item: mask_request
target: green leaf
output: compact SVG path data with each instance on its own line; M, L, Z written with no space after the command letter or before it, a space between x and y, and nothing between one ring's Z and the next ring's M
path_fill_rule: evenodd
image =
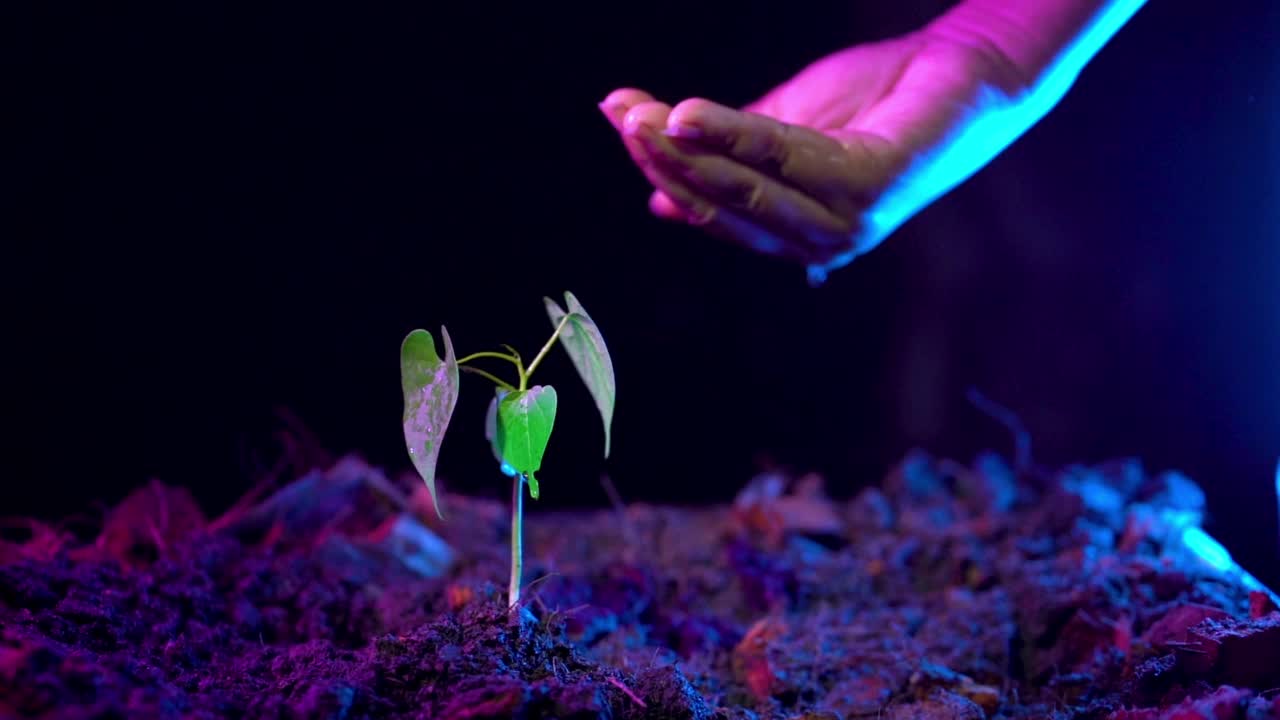
M535 473L540 469L544 453L552 431L557 407L557 394L552 386L535 386L526 390L509 393L498 402L496 436L501 458L517 473L525 475L529 482L531 497L538 499L538 486Z
M611 428L615 405L616 383L612 362L600 330L573 294L565 292L567 311L550 298L543 298L553 326L558 326L568 313L568 319L560 335L560 340L593 398L601 416L604 433L604 457L609 458L611 443Z
M495 389L495 397L491 399L486 413L485 424L485 437L489 441L493 455L500 464L502 472L509 477L513 477L518 473L502 458L502 452L497 435L498 431L498 404L509 391L499 387Z
M441 327L446 354L443 360L438 356L432 335L424 330L414 330L402 342L400 358L404 408L402 421L407 450L416 469L427 485L438 515L443 519L435 484L435 472L441 444L457 401L459 385L459 372L453 347L446 329Z

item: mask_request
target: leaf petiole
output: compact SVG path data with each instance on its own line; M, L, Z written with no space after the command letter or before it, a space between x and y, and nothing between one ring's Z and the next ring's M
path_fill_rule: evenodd
M544 345L529 366L528 370L521 374L520 390L527 390L527 383L530 376L547 354L558 338L569 320L569 315L566 315L558 324L553 334Z
M517 389L512 385L492 374L477 368L466 366L458 368L465 372L470 372L485 378L493 382L499 387L508 391L514 391Z
M522 359L519 353L516 349L509 345L504 344L503 347L505 348L510 352L516 366L517 372L520 377L523 378L527 376L527 374L522 362Z
M470 354L456 361L461 370L474 373L492 381L500 388L510 391L515 391L516 387L490 373L473 367L463 367L464 363L483 358L493 358L505 360L515 365L522 388L527 375L519 354L515 349L508 345L503 346L510 351L510 354L493 351L483 351Z
M514 354L509 354L492 351L482 351L467 355L456 362L461 365L480 358L492 358L503 359L514 364L519 368L521 365L520 358Z

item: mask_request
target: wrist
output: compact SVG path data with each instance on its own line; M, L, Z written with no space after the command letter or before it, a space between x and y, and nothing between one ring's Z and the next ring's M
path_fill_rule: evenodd
M1046 90L1057 96L1069 86L1084 67L1146 1L1142 0L1037 0L1033 2L1011 2L1007 0L964 0L927 26L924 31L929 36L966 44L979 50L992 59L1000 74L990 80L999 87L1018 95Z
M919 30L919 34L926 43L948 45L963 53L967 70L976 80L1009 96L1019 96L1035 85L1035 74L1024 64L1020 63L1006 50L1005 31L994 26L993 22L979 13L968 3L962 3Z

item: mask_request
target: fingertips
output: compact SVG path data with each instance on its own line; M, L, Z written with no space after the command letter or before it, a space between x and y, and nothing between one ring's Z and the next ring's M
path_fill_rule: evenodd
M701 200L677 175L669 170L670 163L661 163L655 155L663 151L654 143L657 136L654 126L657 120L665 120L665 114L658 109L640 106L628 114L624 124L623 139L629 148L634 148L633 157L649 181L667 197L663 203L670 203L682 220L696 223L711 211L710 204Z
M641 143L656 170L678 181L699 197L734 211L790 239L798 247L826 244L828 238L844 236L850 230L846 221L812 198L729 158L713 153L685 152L679 147L680 141L658 135L646 126L641 126L632 133Z
M665 132L670 136L701 140L723 140L731 135L736 126L737 112L731 108L702 98L691 98L678 103L670 112Z
M655 101L648 94L637 91L617 91L609 96L600 106L602 111L621 135L624 144L633 161L642 168L651 161L643 145L634 136L634 130L642 124L656 123L663 124L670 109L666 104Z
M654 97L648 92L636 88L624 87L615 90L609 93L600 103L603 106L623 105L630 107L645 102L653 101Z
M808 127L789 124L767 115L749 111L740 111L702 99L693 99L678 103L668 115L665 135L714 151L819 201L839 215L847 215L854 211L858 194L867 183L857 183L853 175L862 170L854 167L849 153L839 140Z
M656 190L649 196L649 209L656 216L661 219L674 222L678 222L686 220L686 216L682 209L662 190Z
M652 132L652 128L664 126L670 109L668 105L655 101L646 101L633 106L626 112L621 124L621 133L625 144L628 148L634 161L644 170L652 163L651 151L639 136L646 132Z
M622 131L624 116L635 106L644 103L653 102L654 98L648 93L638 89L630 88L621 88L610 93L597 105L616 130Z
M678 179L654 164L650 163L641 167L645 177L657 190L650 200L650 208L661 217L685 222L697 226L706 226L714 220L718 211L714 205ZM654 197L661 194L662 200Z
M655 131L666 126L671 109L668 104L655 101L648 101L636 104L627 111L623 119L623 132L629 135L634 135L644 127Z
M737 136L757 129L743 113L702 99L685 100L674 109L642 92L623 89L610 94L600 107L620 134L634 161L655 190L648 199L649 210L660 219L696 226L715 237L762 253L804 263L813 263L818 256L827 254L821 249L847 228L817 201L779 183L711 147L726 144L732 147Z
M698 215L695 211L686 209L665 190L657 190L650 197L649 206L652 212L661 219L677 222L682 222L700 229L718 240L758 252L801 263L805 258L795 248L771 231L728 209L714 208L714 212Z
M712 205L655 165L646 171L646 176L658 189L649 196L649 209L661 219L697 227L716 239L757 252L800 263L813 262L811 254L753 219L729 209Z

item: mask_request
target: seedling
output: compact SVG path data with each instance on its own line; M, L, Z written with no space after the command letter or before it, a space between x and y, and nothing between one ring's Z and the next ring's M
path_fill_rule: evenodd
M439 517L445 519L435 485L435 472L441 444L459 396L459 370L468 371L492 382L496 388L486 413L485 434L502 472L513 479L509 601L512 608L519 602L522 567L523 488L527 484L532 500L539 498L539 483L537 478L557 413L557 393L551 385L530 385L530 378L558 339L561 343L594 399L604 427L604 458L610 454L612 419L615 401L615 378L610 356L597 326L572 294L565 292L566 309L549 298L543 298L554 332L526 368L517 350L504 344L505 352L481 351L457 359L446 327L440 327L446 356L439 358L432 334L419 328L405 337L401 349L401 375L404 400L403 429L408 452L416 469L425 482ZM514 366L518 378L512 384L487 371L467 364L482 359L504 360Z

